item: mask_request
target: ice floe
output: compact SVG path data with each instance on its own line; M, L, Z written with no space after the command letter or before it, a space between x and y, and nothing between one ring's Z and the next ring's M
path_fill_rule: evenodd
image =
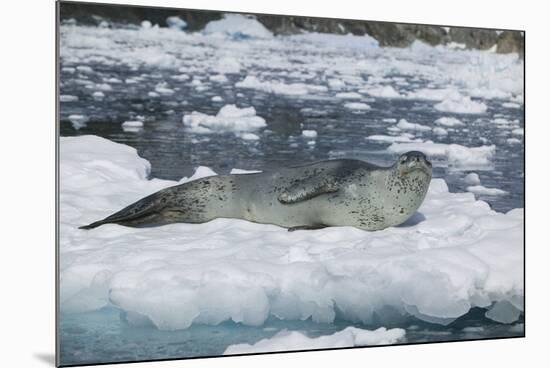
M406 119L400 119L396 127L403 130L425 131L430 131L433 129L432 128L421 124L413 123L408 122Z
M505 214L492 211L486 202L475 200L473 193L450 193L444 179L433 179L426 198L418 212L404 225L374 232L368 232L350 227L337 227L311 231L288 232L283 228L233 219L219 219L203 224L178 224L137 229L111 224L87 231L77 227L104 217L145 196L179 182L149 178L150 164L138 156L135 149L95 136L61 137L60 144L60 308L65 313L89 311L111 304L141 320L147 320L163 330L183 329L193 324L214 325L227 320L255 326L262 325L269 316L286 320L301 320L309 318L320 323L331 323L337 317L348 321L370 323L387 315L414 315L423 320L445 324L465 314L473 307L488 308L488 317L511 323L523 309L523 209L515 209ZM184 178L180 182L216 174L203 166L190 178ZM355 342L364 341L356 333Z
M285 330L278 332L274 337L263 339L252 345L248 344L243 344L231 345L225 350L224 355L254 353L282 351L305 350L361 346L383 345L394 344L403 340L405 336L405 330L398 328L391 329L381 328L373 331L361 329L354 327L348 327L343 330L330 335L311 338L298 331L289 331Z
M191 131L195 133L233 132L240 132L255 131L266 126L265 119L256 115L256 111L253 107L239 108L235 105L230 104L221 108L215 116L194 111L183 116L183 124Z
M265 28L262 24L257 21L254 16L248 16L240 14L230 14L228 13L223 15L222 19L214 21L210 21L206 26L203 31L204 34L221 34L239 39L244 38L270 38L273 36L271 32Z
M359 111L363 110L367 110L371 109L371 106L365 103L359 102L349 102L344 104L344 107L351 110L359 110Z
M446 99L439 103L434 106L436 110L461 114L482 114L486 112L487 108L485 103L472 100L467 96L462 96L457 98Z
M466 125L463 122L456 118L452 117L442 117L435 120L435 124L446 126L449 127L462 126Z
M476 185L472 186L467 186L466 190L473 193L477 195L486 195L490 196L503 195L507 194L507 192L503 190L496 188L488 188L481 185Z
M235 86L238 88L244 88L260 90L269 93L288 95L305 95L309 93L325 92L329 89L324 86L316 85L312 85L301 83L286 83L275 80L269 80L261 81L256 76L248 75L243 80L236 83Z

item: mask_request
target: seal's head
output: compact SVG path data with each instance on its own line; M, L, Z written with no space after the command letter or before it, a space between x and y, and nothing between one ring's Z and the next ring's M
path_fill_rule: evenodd
M432 172L432 165L423 153L418 151L409 151L409 152L402 154L397 161L395 165L401 177L410 176L426 176L431 178Z

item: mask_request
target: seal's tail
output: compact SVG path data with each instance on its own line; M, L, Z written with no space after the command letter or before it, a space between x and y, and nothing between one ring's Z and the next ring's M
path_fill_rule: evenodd
M159 191L146 197L101 220L79 227L79 229L92 229L104 224L113 223L128 226L136 227L151 220L153 217L157 217L159 212L163 210L164 204L159 201Z

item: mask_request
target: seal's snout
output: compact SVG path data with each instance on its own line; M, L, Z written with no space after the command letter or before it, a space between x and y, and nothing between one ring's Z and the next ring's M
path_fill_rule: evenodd
M419 169L428 173L432 173L431 172L432 165L424 153L417 151L410 151L402 155L401 155L398 162L403 169L402 169L405 174L413 171Z

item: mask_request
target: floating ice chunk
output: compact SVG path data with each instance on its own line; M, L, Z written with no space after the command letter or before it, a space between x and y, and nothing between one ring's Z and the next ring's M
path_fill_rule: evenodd
M481 182L478 174L476 173L469 173L463 179L466 184L474 186L476 185L480 185Z
M512 134L517 135L523 136L524 134L524 129L522 128L519 128L512 130Z
M204 133L225 132L229 131L238 132L254 131L266 126L265 120L261 117L256 115L256 111L253 107L243 108L239 108L234 105L226 105L219 110L216 116L213 116L198 112L194 112L184 115L183 120L184 125L192 131L196 133Z
M378 86L370 88L364 90L364 92L370 95L370 96L382 98L402 98L406 97L402 95L398 92L391 86L387 85L383 86Z
M439 127L434 127L433 130L433 132L435 135L444 136L448 135L448 133L446 129Z
M316 141L315 140L311 140L306 143L310 146L312 146L316 145Z
M378 135L373 135L366 137L366 139L375 141L388 142L392 143L397 142L401 143L416 142L421 142L420 138L415 140L413 135L406 133L404 133L398 136Z
M329 87L332 89L337 90L343 89L346 85L345 82L340 79L330 78L327 82Z
M121 80L117 78L112 77L110 78L104 78L104 82L110 83L113 84L119 84L123 82Z
M92 97L97 100L102 100L105 96L105 94L101 91L96 91L92 93Z
M148 29L152 28L152 24L149 20L145 20L141 22L141 27L144 29Z
M173 89L169 88L168 84L165 82L159 82L155 87L155 92L159 93L161 95L165 95L169 96L174 94L175 92Z
M78 96L70 95L60 95L59 97L59 101L62 102L72 102L77 101L79 100Z
M107 83L97 83L99 84L95 84L93 88L94 88L100 91L111 91L112 89L112 87Z
M513 304L506 300L502 300L504 301L499 301L492 306L490 310L486 312L485 316L490 319L500 323L510 324L518 320L520 316L521 311L516 308Z
M241 63L237 59L233 57L226 56L219 59L213 69L218 73L223 74L239 74L242 68Z
M152 91L149 91L147 95L150 97L155 98L160 96L160 94L156 92Z
M506 102L501 104L503 105L501 106L508 108L512 108L517 109L521 107L521 105L517 103L513 102Z
M247 170L235 168L233 168L230 172L230 174L247 174L260 173L263 171L255 170Z
M435 124L446 126L448 127L461 126L465 125L463 122L456 118L452 117L442 117L435 120Z
M175 75L171 76L171 78L179 81L186 81L190 79L189 75L185 74L177 74L179 75ZM128 83L128 80L125 81Z
M210 99L214 102L222 102L223 100L224 99L220 96L214 96Z
M93 69L91 67L83 65L81 65L76 67L76 70L83 73L93 73Z
M482 332L484 331L484 327L480 326L467 326L469 327L465 327L461 330L464 332L471 333L477 333Z
M509 138L505 141L509 144L513 145L517 144L521 144L521 140L516 138Z
M382 119L383 122L390 123L396 123L397 121L397 119L393 118L386 118Z
M125 132L137 132L142 130L143 126L143 122L138 120L135 120L131 121L126 121L122 123L122 127Z
M455 89L449 89L451 88L443 89L428 89L425 88L410 92L407 95L408 98L413 99L424 100L437 101L441 101L449 99L454 100L460 99L462 97L460 93Z
M74 129L78 130L86 126L86 125L89 120L87 116L79 114L73 114L68 116L68 118L72 124L74 128Z
M369 104L358 102L349 102L344 104L344 107L351 110L368 110L371 108Z
M220 83L224 83L228 82L228 78L223 74L215 74L217 75L213 75L209 76L209 80Z
M461 114L482 114L486 112L487 106L482 102L478 102L471 100L471 98L467 96L463 96L459 98L446 99L439 103L434 106L436 110Z
M184 20L177 16L170 16L166 18L166 24L167 24L169 28L182 30L186 28L187 24Z
M323 92L327 92L327 87L323 86L298 83L287 84L283 82L275 81L260 81L256 76L248 75L245 79L235 84L236 87L241 88L246 88L260 90L269 93L288 95L305 95L310 93Z
M240 14L224 14L221 20L210 21L206 26L202 32L207 35L218 33L238 39L255 38L271 38L273 37L272 33L268 30L259 22L258 22L254 16L247 16Z
M493 122L491 123L498 125L504 126L509 125L513 125L514 123L513 121L502 118L496 118L490 121Z
M361 99L363 96L360 94L356 92L340 92L342 93L338 93L334 96L337 98L344 99Z
M396 127L402 130L406 130L425 131L429 131L433 129L427 126L415 123L411 123L409 122L405 119L400 119Z
M244 140L255 141L260 139L261 138L257 135L253 133L243 133L239 135L240 138Z
M317 135L317 131L313 130L304 130L303 129L302 134L305 137L312 138L316 138L318 134Z
M248 344L241 344L231 345L225 350L224 355L255 353L279 351L308 350L360 346L395 344L405 338L405 330L397 328L388 330L383 327L373 331L361 329L354 327L348 327L331 335L328 335L311 338L300 332L283 330L279 332L271 338L263 339L252 345Z
M71 73L69 74L74 74L76 72L76 68L72 67L62 67L61 70L62 72Z
M355 35L349 34L343 35L326 33L306 32L306 33L289 36L287 36L288 40L303 42L303 41L329 48L359 50L363 52L368 49L377 48L379 45L378 41L369 35Z
M449 144L425 142L423 143L395 143L388 147L389 152L399 153L399 154L414 150L423 152L429 156L437 157L446 159L449 165L459 168L475 167L489 165L495 153L496 149L495 145L487 146L483 146L471 148L456 144Z
M469 186L465 189L468 191L478 195L482 195L493 196L504 195L509 194L505 191L500 189L494 188L488 188L481 185L477 185L473 186Z

